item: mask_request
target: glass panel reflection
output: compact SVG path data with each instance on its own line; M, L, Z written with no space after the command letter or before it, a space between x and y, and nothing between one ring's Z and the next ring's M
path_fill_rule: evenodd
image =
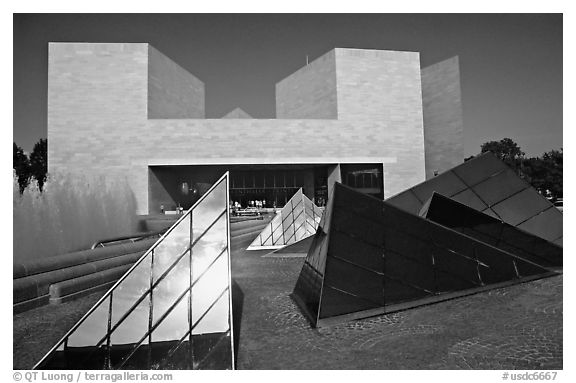
M150 312L150 300L148 294L132 311L128 312L124 311L118 313L121 314L127 313L128 314L122 322L116 326L114 331L110 335L112 345L136 344L145 334L148 329L148 325ZM144 343L148 343L148 338L144 339Z
M173 228L172 230L165 238L154 250L154 257L153 280L156 283L161 275L165 273L170 266L190 248L190 214L189 214L183 218L180 224Z
M175 304L180 295L186 291L190 284L190 265L189 252L186 252L185 257L180 260L169 272L155 287L152 292L153 302L153 309L152 320L154 324ZM182 317L187 320L186 314Z
M96 308L80 325L72 335L67 339L67 347L86 347L95 345L102 337L106 336L107 330L109 306L110 306L110 298L107 298L99 305Z
M309 237L314 234L322 218L323 210L316 206L303 192L300 187L282 209L251 243L247 250L257 250L266 248L271 249L277 249Z
M189 327L188 308L190 295L188 291L178 303L174 306L175 301L167 308L171 310L159 324L158 321L163 317L159 315L155 318L155 325L157 325L151 335L152 340L154 343L163 342L171 342L182 339L185 335L189 334ZM166 314L167 310L165 310L162 315Z
M226 174L173 226L106 295L101 304L92 309L84 321L73 328L36 367L44 369L153 369L161 368L184 369L194 368L233 369L232 328L230 282L230 270L228 194L228 174Z
M225 255L226 239L218 236L218 230L209 240L204 241L200 241L193 247L193 264L192 268L194 284L192 289L193 297L192 315L193 323L195 323L209 310L217 310L219 317L212 322L201 320L194 330L193 334L198 334L214 332L223 332L229 330L229 318L226 306L211 307L217 300L228 288L228 279L229 259Z
M405 211L418 214L432 196L434 192L442 194L472 208L524 230L545 240L555 241L562 236L562 214L558 209L554 209L554 213L539 217L545 212L552 208L552 204L491 153L484 153L454 168L386 200L389 203ZM530 220L532 224L524 224Z
M114 290L112 298L111 325L112 331L116 327L122 324L121 320L129 315L135 307L140 307L136 315L145 316L147 321L149 313L142 308L144 306L138 306L138 299L142 300L149 299L147 292L149 291L150 283L151 266L152 258L152 253L150 253L128 274L124 276L122 280ZM132 320L135 320L133 315Z
M429 207L424 217L430 220L492 245L543 267L561 267L563 263L561 247L544 239L529 233L471 208L440 194L436 193L430 199Z
M408 308L453 297L457 294L467 294L490 284L503 282L514 283L527 276L533 277L551 275L550 271L497 248L416 215L408 213L387 203L336 183L330 205L325 213L326 221L315 237L292 295L297 304L308 317L314 326L365 317ZM312 265L325 265L318 268Z

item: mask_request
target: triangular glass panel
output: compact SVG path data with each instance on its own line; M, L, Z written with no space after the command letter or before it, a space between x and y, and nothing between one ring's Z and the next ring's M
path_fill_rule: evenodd
M303 312L312 323L316 323L318 319L320 304L320 299L324 277L324 272L326 265L326 254L328 242L328 229L330 225L331 213L333 210L333 199L330 197L328 201L328 205L320 222L308 252L293 293L291 295Z
M319 227L296 284L292 297L314 326L320 326L347 320L363 318L471 294L493 288L556 274L534 263L414 214L406 212L388 203L358 192L337 182L325 213L323 225Z
M475 157L439 175L387 199L388 203L414 214L424 214L427 209L426 203L435 191L479 211L483 211L487 214L536 236L553 242L562 236L563 220L562 212L553 207L552 203L539 193L505 164L490 152Z
M57 344L34 368L41 369L156 369L160 368L179 369L234 369L231 300L229 197L228 172L200 198L198 202L179 219Z
M262 231L258 235L246 250L278 249L291 244L298 242L315 234L323 213L322 209L318 207L303 193L302 188L300 188Z
M502 221L471 208L438 193L434 193L427 203L428 208L421 216L435 222L499 248L543 267L563 267L563 249L559 246Z

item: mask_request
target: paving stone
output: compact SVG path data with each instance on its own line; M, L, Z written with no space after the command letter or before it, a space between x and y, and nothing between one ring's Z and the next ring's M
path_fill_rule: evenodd
M303 263L304 258L263 258L261 253L238 250L232 254L232 277L243 295L242 301L233 303L241 306L241 319L234 323L238 338L237 369L563 369L562 292L563 276L559 276L516 285L400 312L340 324L325 328L313 329L289 296L294 286ZM100 295L96 294L57 306L45 306L14 316L14 369L29 369L91 306Z

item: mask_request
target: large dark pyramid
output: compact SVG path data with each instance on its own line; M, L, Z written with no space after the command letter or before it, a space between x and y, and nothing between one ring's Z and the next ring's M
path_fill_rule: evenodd
M563 248L555 244L494 218L453 200L438 193L434 192L431 198L427 202L420 214L423 217L496 247L509 252L546 268L555 268L563 266Z
M336 183L327 209L311 246L292 295L294 300L315 326L376 315L440 301L492 288L534 279L556 274L533 263L414 214L408 213L384 201L368 196Z
M231 299L228 176L227 172L200 200L177 221L55 346L34 368L43 369L234 369L233 336L231 309Z
M490 153L484 153L456 167L390 198L385 200L391 204L414 214L418 214L427 200L431 197L434 191L525 231L562 246L563 214L526 182L520 178L505 164Z

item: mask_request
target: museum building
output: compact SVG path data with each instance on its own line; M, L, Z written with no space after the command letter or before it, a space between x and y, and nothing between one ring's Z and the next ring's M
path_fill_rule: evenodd
M230 171L230 200L245 205L252 200L260 200L268 207L282 207L298 189L319 206L326 202L335 180L358 191L383 199L399 193L461 163L463 159L463 128L458 57L421 69L419 52L335 48L276 83L276 119L254 119L238 108L219 119L205 119L205 86L203 82L147 43L49 43L48 70L48 164L50 173L68 173L126 179L135 194L139 214L151 214L181 206L188 209L226 171Z

